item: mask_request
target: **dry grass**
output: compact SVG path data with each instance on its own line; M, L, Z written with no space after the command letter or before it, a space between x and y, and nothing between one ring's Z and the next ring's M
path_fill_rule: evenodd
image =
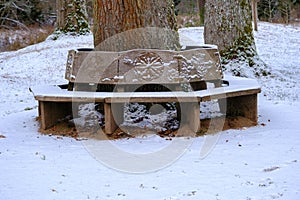
M3 51L12 51L20 49L30 45L38 43L43 41L54 31L54 27L52 26L41 26L43 27L37 26L30 26L27 30L21 29L23 30L17 29L8 30L6 29L0 29L1 34L0 35L0 52Z

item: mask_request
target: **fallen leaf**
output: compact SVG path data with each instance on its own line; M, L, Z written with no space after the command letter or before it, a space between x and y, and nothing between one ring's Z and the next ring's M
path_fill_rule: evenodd
M270 172L274 171L278 169L280 169L280 167L276 166L274 167L267 168L262 171L266 172Z
M53 189L51 189L51 191L57 193L57 190Z

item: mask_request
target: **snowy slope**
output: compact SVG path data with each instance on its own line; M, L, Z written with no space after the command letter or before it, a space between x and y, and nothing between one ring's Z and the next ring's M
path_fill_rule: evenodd
M0 200L35 199L150 199L173 200L198 199L214 200L241 199L282 199L295 200L300 199L300 131L299 125L300 107L299 97L300 51L300 27L259 23L259 31L255 35L258 50L261 57L273 69L273 76L259 80L263 87L263 91L259 99L260 126L247 129L225 131L216 136L209 136L192 139L178 138L171 141L155 136L125 140L111 141L96 141L100 148L111 145L117 149L135 156L145 156L142 164L161 164L160 169L150 173L123 173L112 164L101 158L110 158L129 167L134 172L137 166L129 162L126 158L112 153L106 149L102 149L102 157L88 148L89 142L51 136L45 136L38 133L38 122L34 119L37 115L37 104L28 90L32 85L65 83L64 74L67 51L73 48L92 46L92 36L85 36L78 38L67 37L54 41L50 40L13 52L0 53L0 95ZM182 43L188 44L193 41L202 44L201 28L180 29ZM177 156L175 148L169 156L174 158L167 162L165 156L158 160L151 160L150 153L158 153L170 146L182 143L186 144ZM218 138L211 151L205 158L199 156L205 142Z
M264 79L261 82L264 88L264 94L266 94L268 100L279 101L286 101L290 102L299 101L300 95L300 85L299 81L300 67L300 39L299 35L300 31L299 25L297 26L285 25L278 25L270 27L267 23L262 23L259 27L259 32L255 33L258 52L261 57L272 69L272 76Z

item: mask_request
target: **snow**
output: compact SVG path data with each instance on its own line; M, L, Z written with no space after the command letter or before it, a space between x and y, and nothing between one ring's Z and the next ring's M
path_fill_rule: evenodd
M117 93L107 92L93 92L73 91L63 90L58 86L53 85L45 86L44 85L40 86L31 87L30 89L33 93L36 99L52 98L61 97L76 100L74 99L79 98L90 99L95 100L95 98L100 99L113 98L111 97L118 98L126 99L133 98L170 98L174 97L179 98L199 98L203 97L216 95L224 93L229 93L236 92L242 90L253 90L260 89L258 82L254 79L245 78L226 75L224 77L225 80L230 82L229 86L217 88L214 87L207 90L202 90L190 92L188 93L184 91L155 92L121 92ZM134 100L131 101L134 102Z
M264 88L264 93L267 97L268 100L279 101L286 101L291 103L295 101L299 101L300 88L299 79L300 70L299 66L300 62L300 36L299 38L300 31L300 26L284 25L277 25L271 29L264 24L259 27L260 31L255 34L255 37L257 41L257 46L258 52L265 62L267 64L272 67L272 76L264 78L261 83Z
M193 138L175 138L169 140L153 135L131 139L111 141L76 140L71 138L41 135L38 131L39 124L36 120L37 112L37 104L28 88L36 85L65 83L64 74L68 49L92 47L92 36L66 37L55 41L51 40L16 51L0 53L0 78L1 82L0 93L0 197L5 200L28 199L150 199L172 200L199 199L217 200L238 199L250 200L265 199L281 199L296 200L300 198L300 130L299 126L300 106L299 98L300 48L300 26L273 24L260 22L255 36L259 55L272 68L272 76L258 80L262 86L262 92L259 97L259 126L240 130L228 130L216 135ZM202 44L201 28L180 29L181 42Z

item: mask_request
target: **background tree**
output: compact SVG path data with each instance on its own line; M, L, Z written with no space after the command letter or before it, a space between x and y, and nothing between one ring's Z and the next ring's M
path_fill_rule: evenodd
M106 50L119 51L138 48L175 49L179 47L179 39L177 31L177 26L174 8L173 0L134 0L136 1L128 0L94 0L94 27L93 31L94 35L94 44L97 49Z
M221 55L222 63L226 71L231 71L234 75L241 76L259 76L268 74L267 66L259 59L256 49L253 33L251 9L250 0L235 0L227 1L212 0L206 1L205 10L206 10L205 17L205 26L204 33L205 43L216 44L219 48Z
M205 10L205 0L198 0L199 11L200 19L200 25L203 26L204 24Z
M257 2L258 4L259 0L251 0L252 8L252 16L254 28L255 31L258 31L258 24L257 20L258 22L258 18L257 9L258 11L257 6Z
M0 27L8 29L12 27L16 27L27 28L27 25L35 23L41 23L43 20L41 9L38 5L39 1L37 0L1 0L0 3Z
M177 16L179 12L179 9L176 7L180 4L181 0L173 0L174 3L175 13Z
M89 28L88 18L86 10L86 0L57 0L57 6L56 4L57 12L57 22L56 33L58 34L62 33L81 34L85 34L89 32L90 32L90 26Z
M300 0L260 0L260 2L258 2L258 13L259 17L261 20L265 20L271 22L280 22L289 23L292 17L291 15L291 11L298 8L296 7L300 5ZM298 16L293 16L296 17Z

